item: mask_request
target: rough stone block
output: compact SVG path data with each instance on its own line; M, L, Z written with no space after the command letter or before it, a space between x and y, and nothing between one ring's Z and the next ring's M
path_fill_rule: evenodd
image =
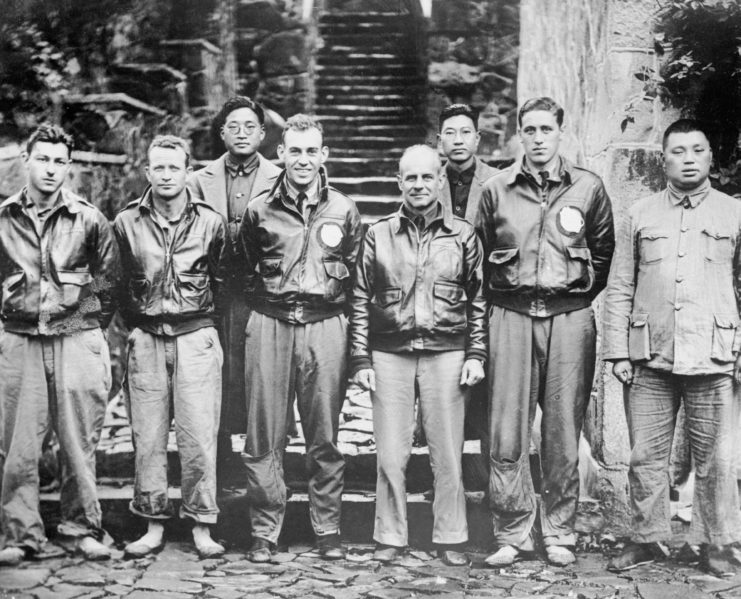
M293 30L291 31L283 31L270 36L256 49L255 56L261 76L266 77L274 77L282 75L302 73L308 70L309 54L306 41L306 33L302 30Z
M610 0L609 20L610 44L615 46L649 48L653 48L653 17L656 13L657 7L655 0Z

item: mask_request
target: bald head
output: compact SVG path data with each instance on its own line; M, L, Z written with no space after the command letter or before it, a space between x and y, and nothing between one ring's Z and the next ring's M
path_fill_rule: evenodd
M440 187L440 181L441 163L437 152L427 145L414 145L405 150L399 162L398 184L406 204L411 208L417 210L423 210L429 207L438 199Z

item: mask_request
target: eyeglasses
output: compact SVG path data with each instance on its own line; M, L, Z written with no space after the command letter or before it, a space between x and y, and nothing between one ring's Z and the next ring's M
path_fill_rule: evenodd
M247 123L230 122L225 125L225 129L232 134L238 134L242 129L248 135L253 134L259 127L253 123L245 122Z

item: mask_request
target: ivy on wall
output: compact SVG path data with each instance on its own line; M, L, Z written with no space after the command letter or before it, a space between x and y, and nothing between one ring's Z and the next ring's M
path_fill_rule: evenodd
M657 18L655 51L664 59L659 74L643 74L647 85L656 85L665 101L680 109L684 115L696 118L703 122L708 130L715 156L715 164L711 174L717 187L729 193L741 196L741 3L736 0L675 0L662 3Z

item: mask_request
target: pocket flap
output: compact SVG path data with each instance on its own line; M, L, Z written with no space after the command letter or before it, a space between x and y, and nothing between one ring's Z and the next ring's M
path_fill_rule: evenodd
M717 240L722 239L728 239L731 237L730 233L725 232L721 231L714 231L707 229L702 229L702 233L713 238Z
M401 299L401 288L388 288L376 293L376 302L380 307L384 308L395 303L399 302Z
M489 262L496 264L503 264L511 260L517 256L519 251L519 247L512 247L510 248L503 248L492 250L488 257Z
M349 277L349 270L343 262L337 261L324 261L324 267L326 272L328 276L336 279L341 280L345 279Z
M591 253L589 248L585 246L567 246L567 251L570 258L579 260L588 261L591 259Z
M638 314L633 314L630 318L630 326L633 328L638 327L642 327L646 326L648 319L648 315L646 314L636 313Z
M198 289L202 289L206 287L208 283L208 275L205 273L189 273L178 273L177 276L179 281L183 286Z
M457 285L442 283L434 283L433 293L435 297L442 299L452 304L456 304L459 303L465 299L465 294L463 288Z
M642 229L639 234L640 238L653 239L668 238L668 233L660 230L654 229Z
M89 272L59 271L57 273L58 280L62 284L67 284L83 286L88 284L93 280Z
M721 315L715 314L714 319L716 326L720 328L733 329L737 328L738 324L738 318L732 315Z
M272 259L264 259L260 261L259 266L259 271L262 276L267 277L276 276L280 274L282 258L274 258Z
M12 291L18 287L24 279L25 275L24 271L17 271L8 275L4 280L3 284L7 291Z

